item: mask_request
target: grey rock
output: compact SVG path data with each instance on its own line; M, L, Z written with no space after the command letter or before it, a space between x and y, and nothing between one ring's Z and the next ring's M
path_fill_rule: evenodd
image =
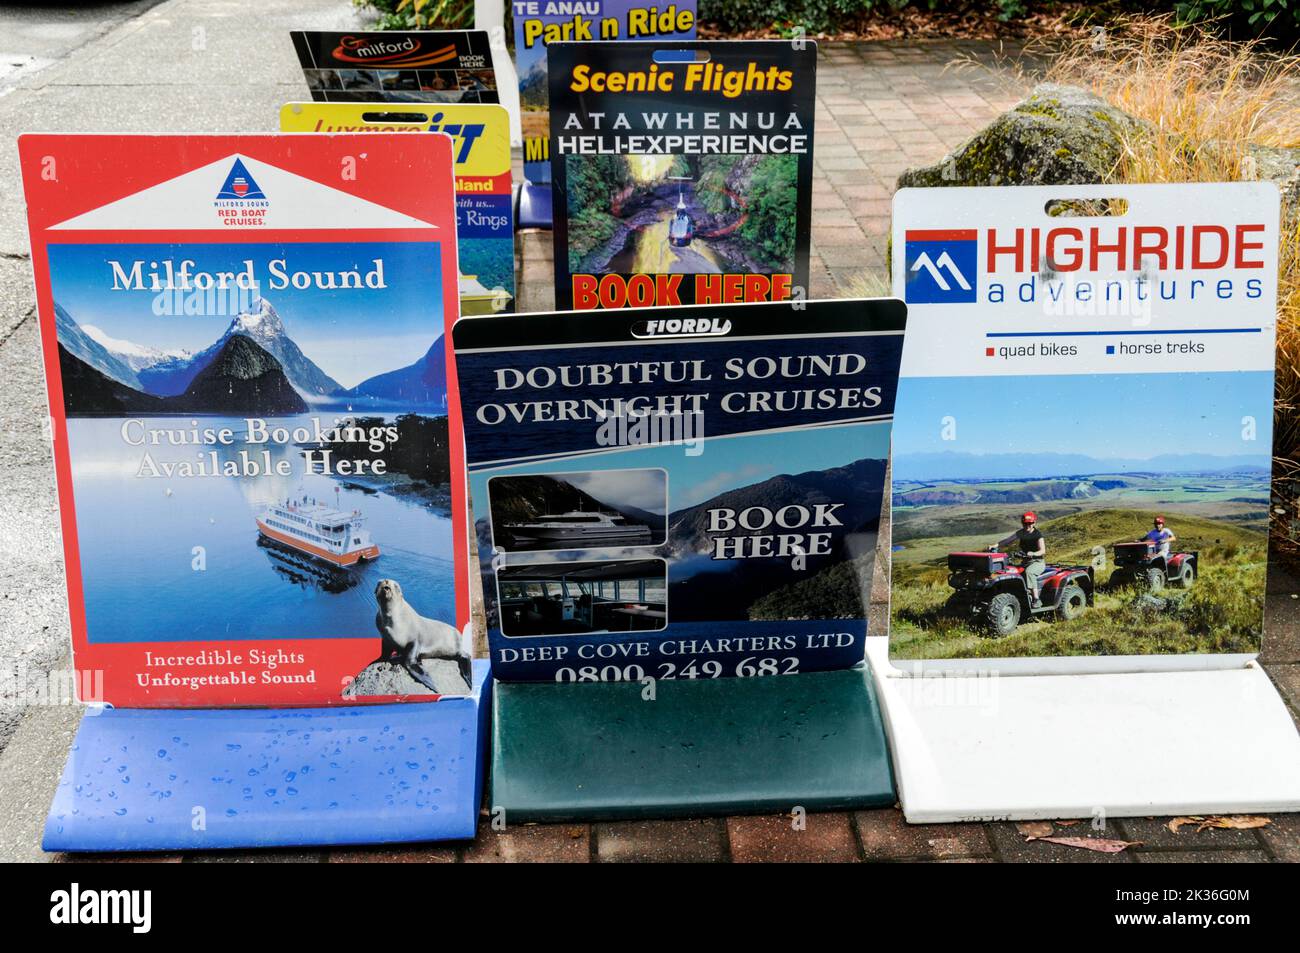
M1125 113L1084 89L1067 85L1040 84L1030 95L935 165L906 171L899 179L899 187L1095 184L1108 181L1120 160L1126 142L1146 133L1148 124Z
M1297 189L1300 185L1300 147L1274 147L1251 144L1246 149L1255 162L1255 177L1261 180L1274 181L1292 194L1297 194Z
M1281 192L1282 207L1291 219L1300 214L1300 147L1273 147L1251 144L1247 146L1247 155L1251 161L1243 171L1251 178L1263 181L1271 181L1277 184Z
M376 661L365 667L343 691L343 697L348 698L387 695L427 696L435 694L411 675L404 666L394 661ZM469 689L454 662L443 660L424 660L422 664L440 695L462 695L468 693Z
M1163 613L1170 608L1170 600L1149 594L1142 594L1134 603L1134 607L1142 614L1151 615Z

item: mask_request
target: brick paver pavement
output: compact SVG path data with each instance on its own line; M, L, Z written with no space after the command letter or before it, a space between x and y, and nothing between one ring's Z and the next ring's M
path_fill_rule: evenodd
M1300 815L1279 815L1266 828L1242 831L1168 831L1165 819L1112 819L1104 831L1093 831L1088 820L1057 826L1057 834L1141 841L1141 846L1115 855L1028 840L1014 823L906 825L897 809L809 814L801 830L786 815L667 821L513 826L496 833L485 821L473 843L321 851L231 852L195 855L142 855L133 859L162 861L399 862L613 862L643 860L718 862L777 861L1066 862L1139 863L1170 861L1300 861ZM883 286L891 199L897 177L906 167L933 163L1024 94L1005 73L989 66L952 69L952 62L971 57L991 65L995 57L989 44L970 42L823 44L819 66L813 204L811 295L830 298ZM1269 637L1263 659L1300 725L1300 582L1282 571L1270 574ZM518 236L521 311L543 311L553 307L551 233L529 232ZM888 573L882 558L875 583L872 629L882 632Z
M1167 818L1112 818L1101 831L1092 829L1090 818L1054 825L1054 834L1073 837L1100 837L1140 842L1140 846L1115 855L1028 839L1015 823L905 824L900 810L890 809L808 814L800 830L792 817L784 815L582 824L515 825L496 833L483 817L478 837L470 843L306 851L246 852L194 855L130 855L133 860L167 862L204 860L296 862L617 862L640 861L691 862L1014 862L1078 863L1243 862L1300 862L1300 815L1271 815L1268 827L1244 830L1209 829L1198 833L1192 824L1170 832ZM1277 631L1295 631L1300 603L1300 579L1276 567L1271 574L1264 662L1300 726L1300 654L1293 639L1271 637Z

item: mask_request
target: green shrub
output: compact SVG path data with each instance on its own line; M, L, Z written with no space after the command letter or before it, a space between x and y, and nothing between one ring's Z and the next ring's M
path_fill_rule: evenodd
M702 21L709 22L728 32L772 30L783 36L793 36L798 27L811 34L851 28L871 14L896 12L906 7L930 11L958 9L981 10L995 13L1000 20L1006 22L1026 15L1029 4L1023 0L972 0L966 3L946 3L942 0L699 0L699 14Z
M1221 20L1228 26L1241 25L1256 33L1293 34L1300 31L1300 0L1186 0L1175 5L1175 14L1181 22L1193 22L1214 19Z
M418 29L466 29L474 27L474 9L473 0L352 0L354 6L375 9L380 15L374 28L383 30Z
M909 5L910 0L699 0L698 9L701 20L713 23L725 31L734 32L769 29L775 27L781 34L792 35L795 28L801 27L808 33L818 33L849 25L852 21L868 13L879 10L894 10Z

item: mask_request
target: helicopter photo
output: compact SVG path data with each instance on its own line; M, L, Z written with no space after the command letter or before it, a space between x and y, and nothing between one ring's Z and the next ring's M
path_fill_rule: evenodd
M690 245L695 235L695 223L687 208L684 195L684 182L691 180L687 177L675 175L674 180L678 181L679 187L679 196L675 211L668 230L668 239L670 244L675 247L686 247Z

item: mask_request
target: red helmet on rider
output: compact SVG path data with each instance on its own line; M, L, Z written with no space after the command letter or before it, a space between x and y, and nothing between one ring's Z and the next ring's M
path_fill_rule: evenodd
M1165 521L1162 516L1156 516L1153 523L1160 525L1164 525Z
M1022 523L1027 524L1036 523L1036 515L1031 510L1022 514Z

